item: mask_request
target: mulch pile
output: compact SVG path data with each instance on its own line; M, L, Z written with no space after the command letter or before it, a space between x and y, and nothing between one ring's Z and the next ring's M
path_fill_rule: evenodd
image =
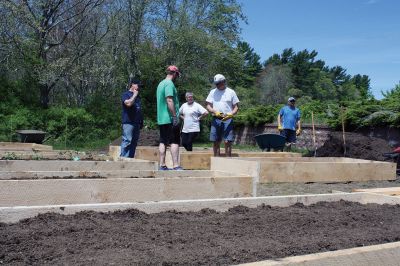
M386 140L378 138L366 136L360 134L354 133L345 133L346 147L346 157L360 159L383 161L385 160L383 153L387 153L392 151L393 149ZM344 150L343 137L342 132L331 132L330 137L324 144L324 145L318 148L316 153L317 157L344 157ZM313 151L311 155L314 155Z
M138 142L138 146L158 146L159 144L159 131L157 130L144 129L140 131L139 141ZM121 137L119 137L119 138L113 141L110 145L115 146L119 146L121 143Z
M197 212L178 212L174 211L152 214L148 214L135 210L120 211L112 213L83 212L73 215L45 214L13 224L0 224L0 264L104 265L108 264L123 265L127 264L134 265L152 264L161 265L228 265L277 258L400 241L400 205L385 205L369 204L365 205L343 201L330 203L322 202L309 206L298 204L286 208L263 206L252 208L237 206L224 213L220 213L207 209Z

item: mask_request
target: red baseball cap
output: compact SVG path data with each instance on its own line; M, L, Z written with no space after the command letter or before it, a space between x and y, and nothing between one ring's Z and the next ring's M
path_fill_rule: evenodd
M170 65L169 67L168 65L167 71L170 72L176 72L178 75L179 78L181 75L181 74L178 67L174 65Z

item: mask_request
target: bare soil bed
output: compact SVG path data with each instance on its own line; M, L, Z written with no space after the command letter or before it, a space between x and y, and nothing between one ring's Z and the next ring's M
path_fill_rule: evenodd
M111 213L84 212L73 215L45 214L13 224L0 224L0 264L32 264L41 265L46 264L95 265L114 264L118 265L131 264L184 265L235 264L247 262L363 246L391 242L400 241L400 204L395 206L370 204L366 205L342 201L333 203L322 202L309 206L298 204L285 208L262 206L252 209L241 206L237 206L224 213L220 213L206 209L199 212L166 212L154 214L148 214L135 210L122 211Z
M257 196L266 196L289 195L317 194L331 193L335 191L348 192L352 192L353 189L380 188L389 187L400 187L400 176L398 176L396 180L390 181L374 181L356 182L334 183L279 183L259 184L257 191Z

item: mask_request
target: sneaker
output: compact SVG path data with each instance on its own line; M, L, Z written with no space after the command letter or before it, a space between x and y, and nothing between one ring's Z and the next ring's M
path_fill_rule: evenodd
M172 170L175 170L180 171L184 170L181 166L177 166L177 167L172 168Z
M163 165L165 166L161 166L160 165L159 170L163 171L168 170L170 170L167 166Z

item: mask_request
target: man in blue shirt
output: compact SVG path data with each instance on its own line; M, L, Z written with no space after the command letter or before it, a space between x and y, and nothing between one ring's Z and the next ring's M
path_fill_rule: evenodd
M140 130L143 126L143 115L141 105L141 100L139 94L140 88L142 85L140 81L136 79L130 81L129 86L129 90L123 93L121 98L122 108L122 132L121 152L120 156L123 157L134 158L136 148L137 144L139 138Z
M287 150L290 151L291 149L291 145L296 143L296 136L300 135L301 131L301 126L300 119L301 115L299 109L295 107L295 97L289 97L287 105L280 109L278 117L278 130L280 131L280 135L285 137L286 141ZM297 125L297 130L295 129Z

